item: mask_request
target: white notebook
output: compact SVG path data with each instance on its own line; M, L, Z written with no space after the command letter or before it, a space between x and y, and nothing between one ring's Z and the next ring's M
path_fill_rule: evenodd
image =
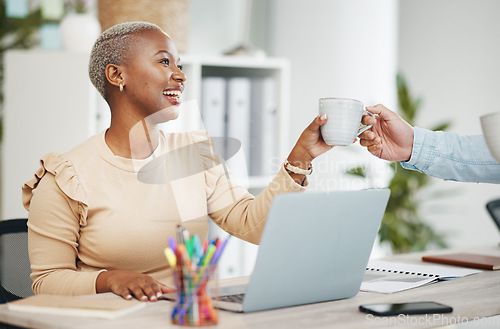
M28 297L8 303L7 306L10 310L24 312L69 316L88 317L111 319L130 313L145 307L146 303L133 300L129 301L114 295L110 297L106 296L74 296L44 295L42 294Z
M414 288L442 280L447 280L462 277L480 272L482 271L472 269L444 266L420 264L411 264L396 262L379 261L373 260L368 263L364 278L360 290L363 291L383 293L392 293Z

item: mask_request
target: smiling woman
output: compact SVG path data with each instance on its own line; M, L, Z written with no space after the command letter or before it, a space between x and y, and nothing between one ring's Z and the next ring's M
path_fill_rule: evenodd
M32 271L34 293L73 295L112 292L127 299L135 297L144 301L155 301L164 293L173 291L166 285L173 282L172 271L163 254L169 236L175 236L177 225L182 224L194 235L206 238L208 230L207 216L228 233L249 242L259 243L272 198L279 193L304 191L307 181L299 169L311 169L311 160L332 148L322 141L319 128L327 119L317 116L304 131L284 163L273 180L259 196L255 197L237 182L212 147L212 142L205 132L169 133L159 130L158 124L177 118L181 97L186 79L175 44L168 35L155 25L143 22L132 22L117 25L103 32L94 45L89 64L90 79L109 105L111 112L111 123L109 128L63 154L49 153L41 158L42 166L23 187L23 204L29 211L29 248Z

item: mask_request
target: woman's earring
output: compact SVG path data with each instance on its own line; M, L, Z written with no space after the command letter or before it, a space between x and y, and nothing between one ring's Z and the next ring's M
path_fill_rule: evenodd
M120 82L119 87L120 92L124 91L123 90L123 84L121 83Z

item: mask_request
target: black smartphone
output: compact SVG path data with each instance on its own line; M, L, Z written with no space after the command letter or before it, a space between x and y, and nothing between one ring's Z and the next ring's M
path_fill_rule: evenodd
M453 311L452 307L438 303L434 302L411 302L407 303L395 303L373 304L368 304L359 306L359 310L363 312L368 313L379 316L389 316L403 314L423 314L446 313L450 313Z

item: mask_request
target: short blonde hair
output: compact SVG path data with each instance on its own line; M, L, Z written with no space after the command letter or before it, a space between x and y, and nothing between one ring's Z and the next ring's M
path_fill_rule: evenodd
M107 79L105 75L105 69L108 64L114 64L119 65L126 60L127 52L131 45L133 40L132 36L139 32L151 30L157 30L162 31L161 28L154 24L146 22L126 22L111 27L105 31L98 37L91 51L88 70L90 79L92 83L106 101L108 96L106 93L106 83Z

